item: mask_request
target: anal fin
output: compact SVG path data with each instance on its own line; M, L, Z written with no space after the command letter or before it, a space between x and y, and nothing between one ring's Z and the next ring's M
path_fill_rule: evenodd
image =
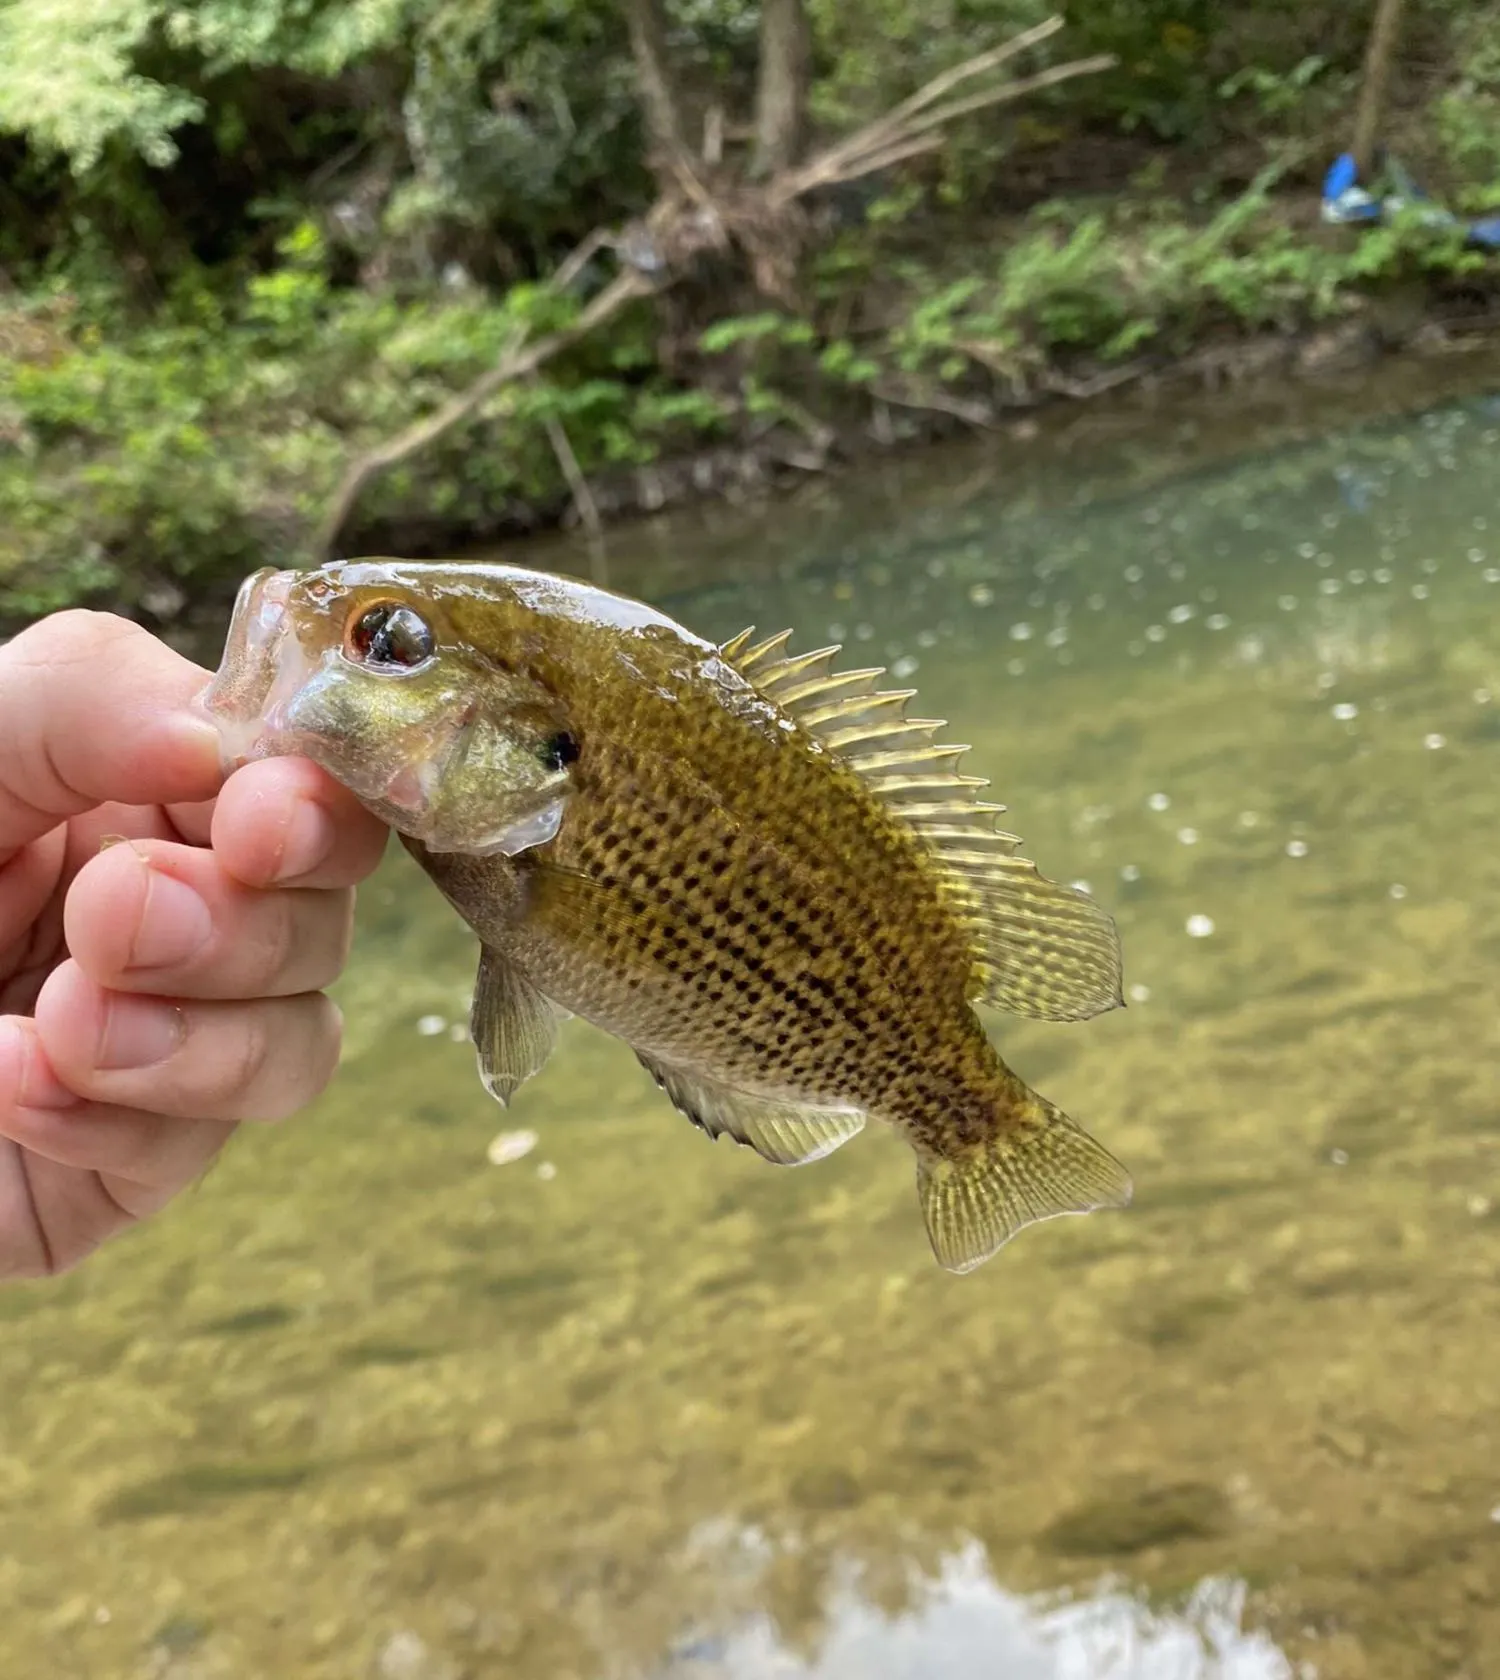
M506 1107L518 1088L544 1066L556 1042L560 1013L509 958L487 945L481 951L470 1022L471 1036L476 1047L481 1078L488 1092Z
M978 1267L1026 1226L1059 1216L1127 1206L1132 1199L1132 1182L1125 1168L1083 1129L1044 1099L1026 1090L1022 1101L1005 1114L1002 1127L977 1154L954 1159L918 1156L917 1182L919 1197L934 1256L945 1269L962 1274Z
M757 1152L764 1159L776 1165L800 1165L822 1158L861 1132L866 1116L856 1110L813 1107L752 1096L640 1054L638 1059L679 1110L712 1139L726 1135Z

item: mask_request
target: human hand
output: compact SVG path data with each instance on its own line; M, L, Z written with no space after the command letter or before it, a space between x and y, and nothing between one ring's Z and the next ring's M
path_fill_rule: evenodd
M38 622L0 651L0 1280L64 1271L122 1228L155 1212L203 1173L240 1121L284 1119L308 1103L329 1080L339 1058L340 1016L322 992L347 958L355 884L376 867L387 833L346 791L305 759L254 762L223 780L215 731L187 708L209 675L130 622L109 615L69 611Z

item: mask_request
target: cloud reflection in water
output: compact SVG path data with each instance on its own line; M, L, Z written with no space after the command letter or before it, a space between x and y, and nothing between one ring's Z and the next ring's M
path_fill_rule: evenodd
M1297 1671L1266 1635L1243 1628L1245 1587L1235 1580L1206 1579L1178 1612L1154 1612L1126 1592L1104 1589L1094 1597L1070 1600L1030 1599L1003 1590L993 1579L982 1547L974 1543L946 1560L938 1574L915 1585L909 1607L892 1616L874 1605L860 1592L857 1571L848 1571L827 1598L825 1627L808 1657L789 1651L769 1616L750 1617L728 1635L692 1642L661 1674L661 1680L1294 1680Z

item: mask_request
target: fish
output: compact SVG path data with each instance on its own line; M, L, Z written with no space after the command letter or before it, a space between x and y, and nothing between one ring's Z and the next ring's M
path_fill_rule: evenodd
M909 716L914 690L880 688L881 668L841 669L837 646L790 652L790 631L713 643L646 605L572 578L505 565L363 557L300 571L261 569L240 587L219 668L201 700L220 733L226 768L281 753L313 759L390 827L481 944L470 1022L482 1084L502 1106L549 1061L563 1020L576 1015L627 1044L675 1109L711 1138L727 1136L778 1166L812 1163L852 1140L871 1120L895 1129L914 1151L919 1204L933 1255L951 1273L971 1272L1029 1224L1129 1204L1133 1181L1112 1153L1009 1069L984 1028L980 1007L1045 1021L1082 1022L1124 1003L1117 925L1089 894L1046 878L995 821L1005 808L977 797L990 783L957 767L969 748L940 743L941 722Z

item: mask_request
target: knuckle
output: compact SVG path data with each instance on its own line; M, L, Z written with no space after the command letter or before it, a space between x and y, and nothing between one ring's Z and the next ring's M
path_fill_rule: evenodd
M286 978L297 962L304 942L300 937L298 907L288 894L272 892L264 895L254 908L253 923L255 934L250 966L250 983L269 989Z
M345 967L353 939L353 896L343 892L266 892L263 903L256 907L255 948L248 961L246 984L262 988L267 995L296 995L330 984Z
M131 638L139 629L128 621L110 613L81 608L70 608L50 615L16 638L12 646L14 654L29 664L41 661L73 664L96 658L103 647Z
M257 1118L270 1050L270 1029L265 1009L253 1006L237 1012L220 1056L216 1056L205 1081L204 1100L216 1115Z
M252 1109L244 1117L274 1123L289 1119L319 1096L333 1077L339 1063L341 1043L341 1018L335 1006L322 993L310 993L284 1003L287 1030L280 1036L288 1048L273 1075L258 1082Z

